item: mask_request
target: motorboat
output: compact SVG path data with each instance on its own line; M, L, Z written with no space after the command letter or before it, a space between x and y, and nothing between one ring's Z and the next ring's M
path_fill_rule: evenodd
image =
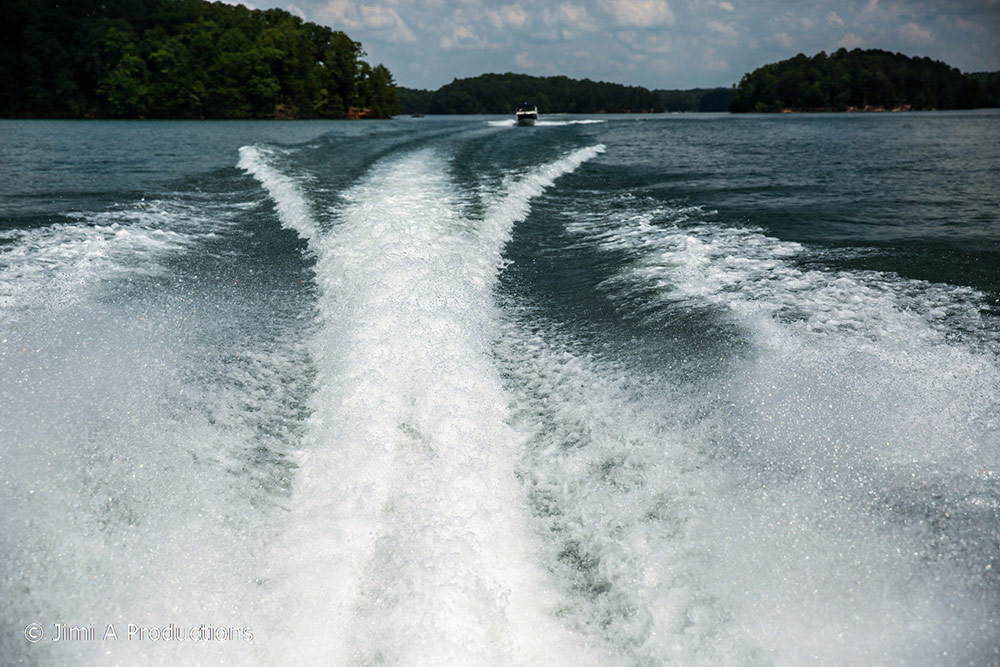
M516 124L519 126L533 126L536 124L538 113L536 105L526 102L525 102L517 106L515 114L516 118Z

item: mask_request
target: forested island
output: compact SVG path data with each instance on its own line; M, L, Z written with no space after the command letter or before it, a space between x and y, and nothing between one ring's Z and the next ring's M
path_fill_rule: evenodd
M0 117L85 118L306 118L387 117L399 111L393 76L384 66L365 63L362 47L342 32L305 21L281 9L260 10L199 0L5 0L0 33Z
M733 92L729 102L729 110L733 112L829 111L957 109L1000 106L1000 73L965 74L943 62L875 49L849 51L843 48L830 55L822 52L810 58L801 53L790 59L760 67L744 76Z
M511 114L518 103L528 100L536 104L542 113L646 113L664 111L663 100L659 94L642 87L595 81L587 79L577 80L562 76L543 77L512 73L499 74L492 73L470 78L456 79L435 91L399 88L399 97L403 113L460 114Z

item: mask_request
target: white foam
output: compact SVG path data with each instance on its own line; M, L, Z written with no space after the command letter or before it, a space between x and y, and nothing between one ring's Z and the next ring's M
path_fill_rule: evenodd
M713 309L719 317L735 322L754 342L751 374L764 386L797 387L823 376L845 388L834 392L836 402L866 406L850 423L835 420L836 439L909 442L908 447L876 451L872 457L900 456L908 466L917 463L970 472L987 467L989 414L996 404L990 397L1000 375L996 366L997 332L981 314L984 296L971 288L928 283L873 271L831 271L801 267L798 260L817 258L807 247L765 236L760 231L699 222L712 215L698 209L657 209L627 214L610 222L581 219L570 228L607 250L626 253L624 269L601 285L613 298L636 303L649 322L663 322L679 309ZM911 405L953 405L969 418L963 422L942 421L925 412L904 423L890 415ZM797 411L810 409L793 396L782 398L789 422L815 424L816 419ZM940 449L939 440L965 439L961 452Z
M246 151L240 161L275 197L282 223L303 231L317 259L321 325L312 349L319 372L311 425L303 452L287 536L275 554L275 662L290 651L308 662L341 664L379 660L399 664L580 664L582 657L551 615L559 598L535 561L536 546L523 524L526 509L513 473L520 437L508 424L507 397L492 362L491 345L496 326L492 290L513 225L528 213L530 199L604 148L597 146L576 151L509 183L480 220L469 218L448 174L449 166L435 151L420 151L379 165L344 197L346 203L328 232L321 234L295 184L260 160L260 153Z
M318 233L309 205L299 185L291 178L272 166L269 160L273 160L278 149L253 146L240 147L238 167L253 175L262 185L275 203L282 225L294 231L307 241L313 239Z
M7 629L38 619L49 635L40 645L2 643L0 662L24 660L46 664L247 664L252 645L248 642L127 641L127 625L257 624L259 619L248 602L255 594L255 553L268 539L262 517L280 492L282 446L295 426L298 381L306 367L294 323L273 341L252 345L231 330L247 326L248 305L219 284L191 284L177 262L186 253L200 263L217 250L216 237L226 233L242 205L184 193L103 210L67 214L71 222L5 231L0 253L0 290L7 299L0 309L0 399L6 411L0 423L0 449L7 474L0 488L0 550L7 558L0 581L18 581L19 594L6 597L0 620ZM53 622L97 626L94 642L50 642ZM268 323L253 322L254 332L278 329L282 313L271 312ZM100 641L108 622L116 624L120 642Z
M939 664L950 656L981 665L990 636L988 602L997 596L976 587L989 585L991 511L981 504L992 486L974 465L989 465L996 443L995 402L998 374L975 359L964 359L961 382L942 374L924 381L913 367L845 366L842 352L789 348L735 367L731 376L693 386L676 385L580 353L570 335L527 314L505 337L504 352L516 391L515 409L524 431L534 433L523 469L544 529L551 537L549 556L573 599L565 615L580 631L605 639L608 664ZM914 384L908 397L893 395L909 381Z
M78 301L86 296L91 288L102 280L123 275L162 275L165 271L163 260L188 247L217 228L217 221L210 220L178 201L148 201L121 210L77 215L79 223L58 223L42 227L13 229L0 233L0 259L0 310L12 311L58 302Z
M718 223L711 212L631 201L623 213L582 214L570 226L582 246L617 254L624 267L600 286L628 314L653 327L689 310L700 311L750 343L719 362L729 371L681 384L580 357L565 333L531 323L544 336L511 351L511 369L524 368L523 419L535 424L537 453L528 466L558 532L572 551L580 584L601 590L580 610L578 622L599 632L623 609L636 610L610 626L608 641L644 660L704 665L768 661L778 665L977 662L992 633L983 601L997 599L988 589L996 505L984 508L982 499L994 489L1000 384L995 333L979 311L983 296L968 288L915 281L884 273L804 268L800 260L817 258L808 247Z
M578 125L601 124L607 122L602 119L574 119L572 120L541 120L537 121L536 126L561 126Z
M228 315L226 303L203 311L210 324L185 307L171 308L178 293L140 291L135 300L108 300L84 295L21 314L14 328L4 319L0 348L0 401L7 411L0 427L0 449L8 475L0 489L0 549L7 556L3 581L17 581L21 592L5 602L0 619L8 629L38 618L49 635L38 646L5 646L0 655L48 664L100 665L109 663L155 665L248 663L250 642L128 641L128 623L162 627L172 623L185 628L211 623L251 627L261 621L249 602L255 598L255 552L269 539L260 517L268 499L267 470L254 460L261 448L275 443L257 424L267 419L288 425L291 417L280 403L296 363L273 351L248 371L221 365L210 374L195 368L213 342L197 336ZM95 642L49 642L54 622L97 626ZM115 623L120 641L100 641L108 623ZM233 375L229 386L220 375L224 370Z
M662 385L639 391L632 371L576 353L571 339L539 322L535 314L523 312L507 331L501 348L514 384L520 386L514 405L521 429L534 435L523 464L523 476L531 492L542 531L549 536L547 557L573 597L564 614L580 631L603 641L604 665L667 664L696 665L754 664L760 652L732 621L726 602L718 597L705 571L716 556L704 528L714 517L711 492L716 483L702 451L692 444L680 421L684 412L683 396Z
M603 285L615 298L628 299L639 292L651 294L652 303L644 306L650 312L667 313L666 306L719 307L743 319L774 319L791 330L821 334L844 334L896 340L900 344L918 339L920 345L943 341L957 330L975 330L986 337L990 335L979 314L983 295L969 287L936 285L872 271L830 271L803 269L797 260L822 258L797 243L770 238L757 230L700 222L712 215L698 207L676 208L659 207L595 219L583 217L568 227L605 250L628 254L627 266Z
M540 120L536 121L535 126L561 126L578 125L599 124L607 122L602 119L573 119L571 120ZM494 127L512 127L516 126L516 120L512 118L511 119L495 120L486 121L488 125Z

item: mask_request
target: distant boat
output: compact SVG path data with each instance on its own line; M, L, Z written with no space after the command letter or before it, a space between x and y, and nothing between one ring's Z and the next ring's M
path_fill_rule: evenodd
M538 115L537 107L533 104L525 102L519 105L516 110L516 122L518 126L534 126L536 123Z

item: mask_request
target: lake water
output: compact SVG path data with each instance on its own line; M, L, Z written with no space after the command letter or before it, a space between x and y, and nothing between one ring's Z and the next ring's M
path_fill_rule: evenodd
M433 117L382 122L102 122L0 121L0 661L5 665L205 664L450 665L999 665L1000 644L1000 112L977 111L885 114L550 116L528 129L499 117Z

